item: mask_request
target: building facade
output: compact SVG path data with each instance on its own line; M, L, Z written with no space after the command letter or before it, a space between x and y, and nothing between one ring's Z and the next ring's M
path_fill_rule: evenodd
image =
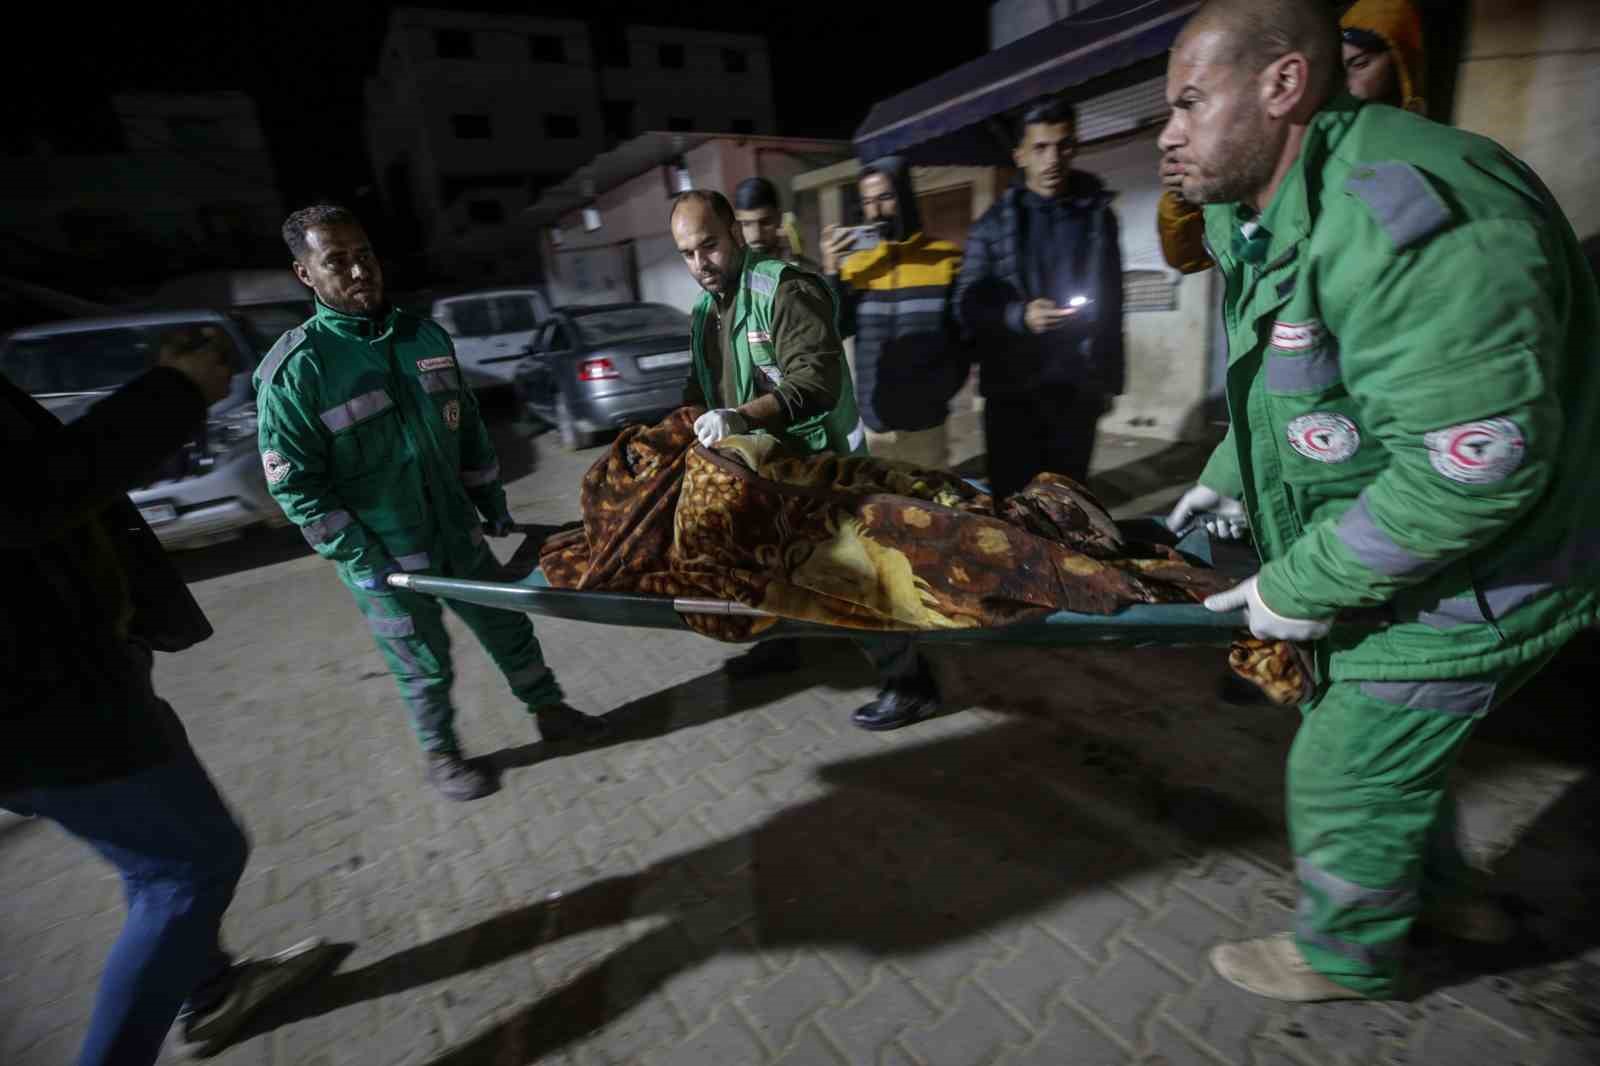
M651 129L747 134L771 133L775 124L769 59L764 38L634 26L612 26L532 16L480 14L409 8L393 12L376 71L366 88L368 146L386 210L423 247L447 263L517 216L546 188L609 148Z

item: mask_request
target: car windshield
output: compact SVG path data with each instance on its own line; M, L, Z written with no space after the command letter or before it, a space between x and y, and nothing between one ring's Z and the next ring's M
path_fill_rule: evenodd
M19 387L34 395L102 391L118 388L156 364L162 342L170 336L175 340L194 325L177 323L170 325L145 325L66 332L48 336L12 339L0 352L0 371ZM239 365L238 353L234 354L235 365Z
M573 318L586 346L591 348L652 337L668 335L688 335L690 331L689 319L686 314L668 306L648 304L586 313Z
M243 306L233 308L230 312L235 321L239 323L258 357L263 357L284 333L302 324L313 313L313 307L309 302L303 303L292 303Z

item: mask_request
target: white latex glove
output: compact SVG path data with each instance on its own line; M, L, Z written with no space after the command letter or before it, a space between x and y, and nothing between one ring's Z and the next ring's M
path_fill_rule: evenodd
M723 438L748 432L750 427L747 419L737 409L712 409L696 419L693 428L699 443L706 447L711 447Z
M1248 530L1248 521L1243 504L1237 499L1223 496L1213 489L1197 484L1185 493L1167 519L1167 528L1175 534L1179 534L1187 528L1197 514L1206 514L1202 524L1212 535L1225 540L1240 540Z
M1331 622L1288 618L1278 614L1268 607L1259 594L1257 577L1252 577L1233 588L1209 597L1203 602L1206 609L1222 614L1242 608L1247 609L1249 629L1254 636L1267 640L1281 640L1293 642L1309 642L1325 636L1331 629Z

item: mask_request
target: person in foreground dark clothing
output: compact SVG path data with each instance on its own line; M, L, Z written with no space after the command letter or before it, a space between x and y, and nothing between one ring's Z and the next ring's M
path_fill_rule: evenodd
M211 636L212 628L126 494L200 428L208 405L226 395L232 373L215 330L171 333L161 346L158 365L64 426L28 395L0 375L0 440L27 462L13 466L9 505L0 512L0 560L10 586L0 618L0 668L6 677L0 708L7 743L0 747L0 807L49 819L92 847L122 874L129 913L108 958L79 1060L81 1066L144 1066L155 1061L176 1018L180 1052L207 1055L221 1049L263 1003L317 975L332 959L332 947L313 937L267 960L234 960L219 947L219 925L245 867L249 843L198 760L175 713L151 686L153 651L181 651Z

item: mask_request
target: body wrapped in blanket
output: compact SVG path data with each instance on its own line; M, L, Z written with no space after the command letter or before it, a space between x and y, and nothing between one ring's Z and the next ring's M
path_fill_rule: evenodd
M684 616L687 623L706 636L729 641L754 640L781 617L864 631L907 631L996 626L1039 619L1058 610L1107 615L1134 604L1196 602L1233 584L1233 579L1197 565L1164 545L1124 543L1113 520L1088 491L1064 476L1045 474L999 504L956 474L863 457L795 456L782 452L770 435L731 436L711 450L697 444L692 427L699 410L685 407L654 426L628 428L586 474L581 489L583 525L545 541L539 563L553 587L717 598L763 609L777 618L704 614ZM1234 667L1280 702L1293 702L1307 686L1292 654L1256 643L1254 654L1235 649Z

